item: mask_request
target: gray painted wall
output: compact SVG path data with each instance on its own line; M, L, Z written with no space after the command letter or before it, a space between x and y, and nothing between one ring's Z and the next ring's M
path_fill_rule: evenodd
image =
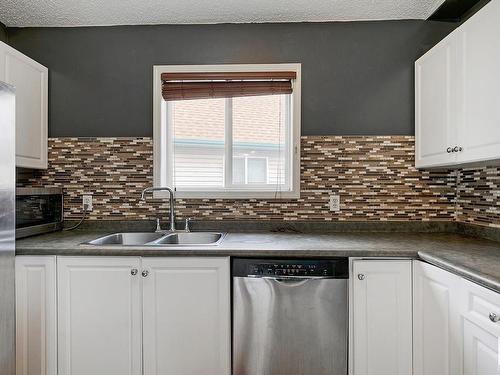
M7 43L8 41L7 30L4 24L0 22L0 41Z
M355 135L414 134L414 103L413 62L452 30L455 24L424 21L382 21L376 22L265 24L177 25L99 27L79 28L8 28L10 44L49 68L49 136L152 136L152 65L158 64L276 63L297 62L303 63L302 120L302 135Z

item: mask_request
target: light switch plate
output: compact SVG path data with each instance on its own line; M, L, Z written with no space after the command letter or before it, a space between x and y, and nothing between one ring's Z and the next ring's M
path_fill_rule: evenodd
M340 195L331 195L329 198L329 207L330 211L335 212L339 212L340 210Z

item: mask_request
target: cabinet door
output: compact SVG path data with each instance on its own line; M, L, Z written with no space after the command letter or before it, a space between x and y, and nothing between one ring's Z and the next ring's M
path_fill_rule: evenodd
M352 324L353 340L353 375L412 375L412 302L411 261L370 261L362 260L353 262L353 320Z
M230 375L230 275L228 258L143 258L143 268L150 273L143 280L144 375L200 375Z
M16 375L57 375L57 334L56 327L57 323L56 300L56 259L52 256L16 256L16 263Z
M58 257L58 351L59 375L140 375L142 371L141 318L142 313L141 294L140 258L104 257Z
M463 126L459 127L459 142L463 149L459 154L459 162L474 162L483 160L500 159L500 127L499 123L500 113L500 74L499 70L500 62L500 45L499 41L500 29L499 17L500 13L500 4L499 0L494 0L487 4L477 13L463 24L460 29L464 40L464 67L463 71L464 93L464 118Z
M16 166L21 167L41 169L47 168L47 143L48 139L47 128L48 94L48 72L47 68L4 43L0 42L0 67L2 71L1 77L6 82L14 86L16 93Z
M462 375L462 346L460 306L460 277L431 265L418 261L414 261L413 305L414 375Z
M488 331L473 323L465 319L464 322L464 375L495 375L499 373L499 343L500 336L492 331Z
M415 65L415 127L416 153L415 162L417 168L450 165L456 163L457 153L451 152L456 143L456 127L461 118L460 94L461 86L458 76L460 67L461 38L457 32L451 34L417 61Z

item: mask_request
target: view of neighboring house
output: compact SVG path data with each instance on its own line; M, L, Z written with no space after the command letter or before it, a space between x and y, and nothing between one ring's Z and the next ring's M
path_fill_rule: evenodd
M174 179L176 187L205 186L215 188L225 186L224 165L227 161L225 154L225 144L232 141L232 185L278 185L284 183L286 162L285 141L286 137L285 130L287 95L270 95L266 96L241 97L229 99L210 99L177 101L171 102L171 116L174 135ZM226 125L232 129L232 138L226 137L225 132Z

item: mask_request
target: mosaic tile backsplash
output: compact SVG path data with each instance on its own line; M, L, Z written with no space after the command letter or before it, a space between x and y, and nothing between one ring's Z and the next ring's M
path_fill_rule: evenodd
M341 221L450 221L456 217L460 220L500 227L499 198L499 169L472 171L419 171L414 168L414 136L303 136L302 140L301 161L301 198L293 200L241 200L203 199L177 200L178 218L192 216L198 219L235 219ZM81 215L81 195L89 193L93 195L94 205L90 218L111 220L164 218L168 210L165 202L156 200L140 201L141 189L152 185L152 138L49 138L49 169L30 174L20 182L26 186L62 186L65 190L65 219L78 219ZM329 212L329 196L333 193L341 195L341 213ZM459 200L456 199L457 181L460 181Z
M458 171L457 176L456 203L456 221L477 224L500 228L500 167L485 167L478 169L463 169Z

